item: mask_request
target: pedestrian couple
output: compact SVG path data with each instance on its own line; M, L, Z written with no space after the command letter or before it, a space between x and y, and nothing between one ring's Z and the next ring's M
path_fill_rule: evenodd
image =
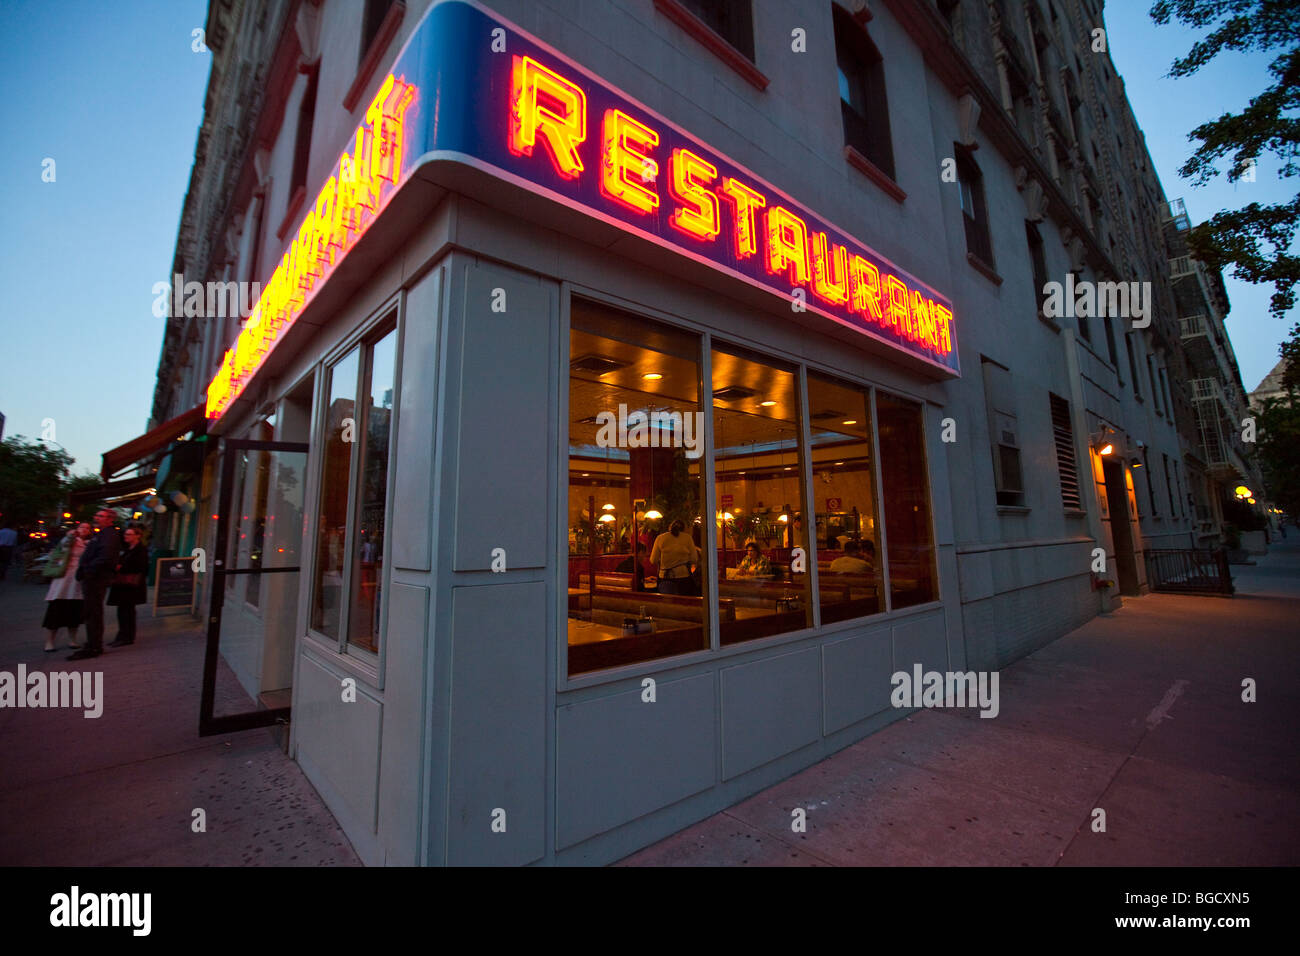
M118 630L116 638L109 646L118 647L134 643L136 632L136 605L145 603L148 560L141 527L133 524L120 533L115 525L116 513L105 508L94 516L99 532L93 534L89 525L83 523L67 537L51 560L63 563L63 573L52 580L46 599L48 606L43 626L50 632L44 649L52 653L58 629L65 626L69 632L69 646L77 650L67 658L72 661L97 657L103 653L104 607L106 595L109 606L117 606ZM76 631L84 619L88 638L84 647L75 643Z

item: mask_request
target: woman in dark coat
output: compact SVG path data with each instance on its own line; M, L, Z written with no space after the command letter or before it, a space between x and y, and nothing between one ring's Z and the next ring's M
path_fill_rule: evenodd
M134 643L136 632L136 606L147 601L147 590L145 582L148 566L148 554L143 542L143 533L139 526L131 525L123 532L124 546L118 559L114 581L109 590L107 605L117 607L118 634L108 646L119 647Z

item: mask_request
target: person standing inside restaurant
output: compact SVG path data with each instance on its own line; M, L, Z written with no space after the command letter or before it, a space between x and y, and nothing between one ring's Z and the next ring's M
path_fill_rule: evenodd
M84 596L85 620L87 636L86 646L67 657L69 661L95 658L103 653L103 621L105 596L113 578L121 546L121 537L115 526L116 515L111 509L101 509L95 516L95 524L99 530L90 540L83 553L75 578L81 582Z
M691 582L692 565L698 566L701 554L690 536L684 533L685 523L678 519L671 523L670 530L659 535L654 542L650 556L651 563L659 568L658 589L661 593L674 594L688 594L692 591Z
M874 543L869 540L861 541L851 539L845 543L843 555L831 562L829 570L833 573L862 574L873 573L874 549Z
M48 654L54 652L58 629L68 629L68 646L75 650L81 647L76 641L76 633L84 618L84 598L82 586L76 578L76 573L91 535L91 525L87 522L82 522L69 532L50 559L51 564L63 565L60 574L57 566L47 568L46 575L52 577L46 596L47 607L42 623L48 634L44 649Z
M116 570L108 597L108 605L117 607L118 633L109 646L114 647L126 646L134 643L136 634L136 606L147 601L146 577L148 566L148 556L143 540L143 531L139 525L132 524L123 531L124 546L117 563Z

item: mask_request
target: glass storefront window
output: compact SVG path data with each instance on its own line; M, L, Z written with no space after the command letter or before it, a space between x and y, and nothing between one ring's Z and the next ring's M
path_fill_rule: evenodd
M569 676L708 649L711 625L718 628L717 646L727 646L936 601L939 596L922 404L807 369L805 398L800 366L715 340L710 347L711 442L704 441L701 335L575 297L571 303L567 532L568 542L567 648ZM703 467L710 455L714 470L714 515L701 515ZM710 576L708 548L715 549L717 575Z
M312 628L344 645L377 654L380 645L388 475L394 399L396 390L397 333L391 321L373 338L354 348L330 370L324 436L323 470L313 585Z
M921 404L878 392L876 396L884 519L892 610L932 601L938 598L925 446L924 411Z
M390 439L395 380L396 334L395 328L371 347L367 383L362 387L365 404L358 426L361 459L356 521L354 525L348 640L351 644L377 653L380 628L381 592L383 581L383 561Z
M803 513L802 465L798 377L792 369L727 348L712 350L712 383L718 573L717 594L720 640L723 645L799 630L812 624L809 590L810 539Z
M809 372L808 380L814 499L816 515L815 539L821 621L825 624L879 613L885 610L882 563L880 559L879 515L871 423L870 391L866 388L844 384Z
M569 675L691 652L709 647L707 583L704 579L701 465L704 446L698 336L575 297L571 305L567 534L569 543L567 643Z
M323 468L317 526L317 552L313 575L312 628L334 639L340 636L350 474L355 435L355 411L360 354L360 348L355 348L330 370L323 436Z

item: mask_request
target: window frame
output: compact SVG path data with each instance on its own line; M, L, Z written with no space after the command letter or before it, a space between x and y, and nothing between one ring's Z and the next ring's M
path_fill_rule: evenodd
M806 510L811 491L811 446L805 443L804 422L808 423L809 439L811 430L810 415L803 364L799 360L773 356L761 349L755 349L738 338L727 336L719 337L710 335L709 377L706 390L701 393L701 411L705 409L704 396L708 397L707 414L711 420L717 411L713 403L712 357L714 351L763 365L767 368L792 375L797 419L794 424L799 446L796 451L800 488L797 496L804 514L811 514ZM808 617L810 624L783 633L722 644L722 627L719 619L716 636L717 648L746 647L768 639L816 630L820 619L819 610L814 610L813 605L818 599L812 588L817 584L811 568L808 573ZM816 533L815 512L811 523L804 522L805 560L814 565L816 549L809 546ZM704 450L716 470L716 448L712 442L713 430L711 426L708 431L710 442ZM720 617L717 607L721 594L717 587L718 579L715 575L712 599L714 606L711 617ZM712 540L716 562L717 540L715 536ZM708 523L716 536L716 524Z
M1144 445L1142 450L1143 466L1148 493L1150 515L1153 519L1160 517L1159 507L1154 492L1154 486L1151 477L1149 458L1148 451L1148 447Z
M1174 488L1170 468L1170 459L1167 453L1162 452L1163 467L1166 484L1166 493L1169 504L1169 517L1172 520L1178 517L1177 510L1178 505L1174 495Z
M1139 372L1136 362L1136 353L1133 344L1133 335L1125 331L1124 335L1132 379L1133 392L1136 400L1140 402L1144 401L1141 389Z
M1047 264L1046 245L1036 222L1025 219L1026 238L1029 251L1038 318L1047 321L1052 321L1045 314L1044 305L1048 296L1044 290L1049 280L1050 272Z
M313 445L320 448L310 465L311 540L307 554L311 563L303 565L310 574L305 589L305 617L303 635L318 652L328 654L334 663L348 663L376 689L383 689L391 568L391 536L385 533L377 652L348 642L352 599L352 574L364 441L355 442L349 465L343 575L339 610L339 636L334 638L312 625L319 567L320 501L324 489L326 457L323 441L333 369L356 348L360 349L357 374L353 393L354 409L362 405L361 383L368 380L373 368L373 346L390 333L395 334L394 385L394 405L389 427L389 462L396 452L399 424L405 317L405 293L400 291L387 299L347 336L339 342L313 367L317 382L312 420ZM385 492L385 525L392 508L396 470L389 464Z
M897 170L890 117L888 89L883 56L864 25L837 3L832 3L833 42L835 57L837 96L846 155L850 162L901 201L897 184ZM843 97L838 88L840 76L844 76L846 85L862 99L865 114ZM856 69L851 77L841 66L842 59L851 60ZM862 135L851 135L849 113L855 118ZM882 175L887 183L878 182Z
M957 169L958 203L962 219L968 260L983 272L987 271L996 275L996 269L987 199L983 184L984 177L970 150L954 142L954 157ZM977 216L967 215L965 191L970 193L970 205ZM972 230L976 232L976 241L972 243Z
M289 206L294 206L298 191L305 191L310 171L311 149L315 134L314 125L315 115L318 102L320 63L318 58L313 64L302 69L306 76L306 85L299 103L289 186Z
M876 404L877 388L875 384L857 381L839 371L830 372L815 364L800 361L802 412L801 437L809 451L805 472L806 499L804 503L805 513L812 516L809 553L810 601L816 605L813 629L851 625L892 613L887 536L881 498L881 466ZM871 495L878 542L874 542L880 582L880 610L875 613L827 623L822 621L819 560L816 530L816 490L814 486L814 467L812 452L812 409L807 384L810 373L829 383L862 392L871 435L870 449L872 472Z
M754 24L754 5L751 0L744 0L749 6L750 45L754 48L753 54L748 54L717 30L698 14L680 0L654 0L655 9L672 21L759 91L764 91L770 82L769 78L758 69L756 62L757 55L756 32Z
M1162 398L1159 388L1159 383L1156 377L1151 354L1148 352L1145 356L1148 377L1151 383L1151 392L1153 399L1153 408L1158 416L1164 417L1164 413L1162 407Z
M815 514L812 475L810 410L806 376L812 372L869 392L876 494L881 494L882 484L877 398L881 392L921 406L921 452L928 492L928 531L933 563L934 599L897 609L893 605L888 550L888 527L881 511L879 545L885 607L880 613L823 624L819 602L815 597L819 584L814 551L810 553L809 583L812 624L801 629L722 646L715 590L718 572L716 522L703 520L702 567L713 583L706 582L704 593L709 600L708 621L709 646L700 650L570 675L568 666L567 603L561 599L554 605L556 689L562 693L757 652L812 639L827 638L844 631L931 613L944 606L944 578L933 467L930 401L925 396L896 383L882 384L848 370L798 356L787 355L742 334L716 334L713 328L699 321L599 289L565 280L560 283L560 339L553 358L562 383L568 380L568 355L572 332L571 307L574 297L700 336L699 370L704 428L701 473L701 510L704 517L716 514L717 502L712 403L712 351L731 347L793 367L797 374L803 493L799 499L807 514ZM568 546L567 532L569 388L558 388L557 438L561 452L558 456L553 527L557 571L546 578L547 586L559 588L567 578Z
M361 27L358 32L359 48L357 71L342 101L343 108L350 113L357 107L362 94L377 70L381 57L396 35L406 12L406 0L392 0L388 9L368 47L361 47L368 2L363 4Z
M1119 384L1123 386L1122 375L1120 371L1120 363L1117 345L1115 339L1115 335L1112 318L1109 314L1101 315L1103 327L1103 332L1107 347L1107 355L1111 364L1115 370Z

